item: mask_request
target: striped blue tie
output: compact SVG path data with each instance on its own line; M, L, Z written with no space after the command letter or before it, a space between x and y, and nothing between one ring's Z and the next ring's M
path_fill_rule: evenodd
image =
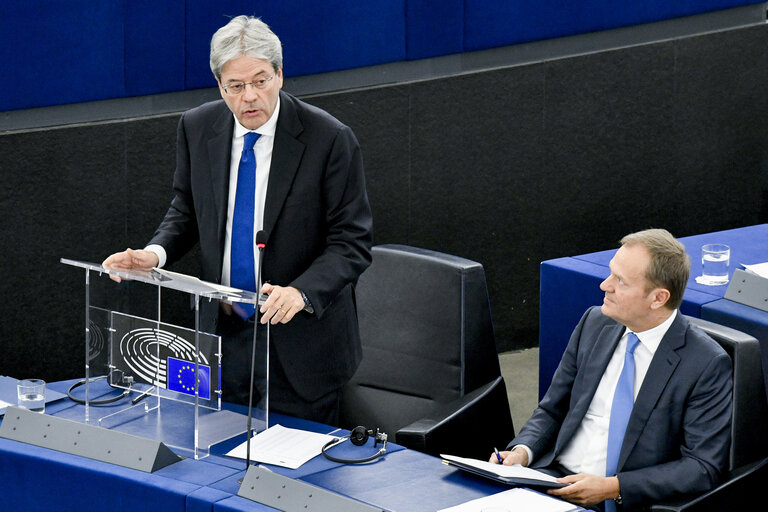
M617 473L619 456L623 442L627 426L634 404L634 387L635 363L633 353L639 342L638 336L631 332L627 335L627 343L623 368L617 383L612 403L609 426L606 465L606 476L612 476ZM605 505L606 512L616 512L615 500L606 500Z
M260 135L254 132L245 133L244 144L238 170L237 185L232 227L231 246L230 283L233 287L256 292L254 249L255 178L256 172L255 154L253 148ZM255 312L254 304L235 303L232 308L244 319L249 319Z

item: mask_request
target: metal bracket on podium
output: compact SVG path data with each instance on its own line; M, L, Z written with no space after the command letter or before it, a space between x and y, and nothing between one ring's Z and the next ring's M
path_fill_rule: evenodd
M726 299L736 302L768 312L768 279L747 271L736 269L725 294Z
M114 464L150 473L183 459L161 442L148 439L48 415L42 414L11 406L7 408L4 419L0 425L0 437Z
M249 466L238 493L240 496L285 512L384 512L384 509L367 504L332 492L301 481L272 472L264 468L256 466Z

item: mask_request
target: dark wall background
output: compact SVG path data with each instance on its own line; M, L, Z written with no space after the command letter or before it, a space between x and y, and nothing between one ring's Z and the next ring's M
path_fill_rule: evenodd
M486 269L499 351L537 344L539 263L545 259L611 248L627 232L654 226L684 236L768 221L768 54L768 26L757 26L570 58L427 81L305 98L335 115L354 129L363 147L370 199L374 210L375 243L404 243L451 253L482 262ZM98 262L115 250L143 246L164 213L171 196L177 114L166 116L0 135L0 174L7 184L0 193L0 232L5 240L0 255L0 345L0 374L54 380L83 375L84 309L84 271L58 263L61 257ZM155 292L140 284L115 285L104 278L95 278L93 300L153 315ZM162 318L173 323L190 324L187 298L170 296ZM197 267L194 253L173 269L195 274Z
M293 77L486 49L636 25L718 11L736 11L763 3L757 0L583 0L579 2L508 0L368 0L361 2L346 0L296 0L288 2L257 0L162 0L112 0L108 2L81 0L54 2L47 0L5 0L0 3L0 68L10 70L21 79L0 81L0 111L136 96L211 87L216 85L208 64L210 36L235 15L248 14L262 17L280 37L283 46L286 77ZM29 80L39 75L41 69L56 80L56 86L47 88L44 94L28 94Z

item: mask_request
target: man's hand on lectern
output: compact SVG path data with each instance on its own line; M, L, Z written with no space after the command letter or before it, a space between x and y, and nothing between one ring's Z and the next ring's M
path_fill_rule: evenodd
M133 250L129 248L127 250L113 254L104 260L102 266L107 269L118 270L136 270L149 271L160 263L158 257L154 252L145 250ZM109 278L117 282L121 282L122 278L111 273Z

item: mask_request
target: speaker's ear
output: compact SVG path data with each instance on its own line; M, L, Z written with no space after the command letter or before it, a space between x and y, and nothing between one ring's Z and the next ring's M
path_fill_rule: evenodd
M364 445L367 441L370 435L368 430L363 426L357 426L351 431L350 436L350 440L354 445L359 446Z

